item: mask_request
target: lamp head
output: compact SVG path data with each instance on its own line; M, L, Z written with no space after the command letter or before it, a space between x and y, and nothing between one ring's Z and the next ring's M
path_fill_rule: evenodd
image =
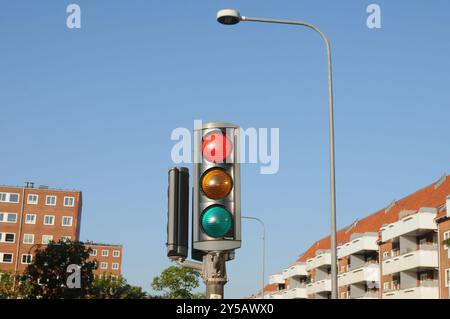
M217 21L222 24L227 25L234 25L240 22L242 18L240 14L237 10L231 9L223 9L217 12Z

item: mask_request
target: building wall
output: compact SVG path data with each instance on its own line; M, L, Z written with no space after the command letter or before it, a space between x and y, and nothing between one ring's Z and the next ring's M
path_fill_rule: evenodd
M98 268L94 271L94 275L98 276L107 274L108 275L118 276L121 275L122 267L122 256L123 250L121 245L86 244L86 246L92 249L90 260L97 260L98 264ZM117 269L113 269L113 265L119 266ZM107 256L104 256L102 252L107 252ZM118 256L114 256L114 252L118 252ZM104 270L102 267L103 262L106 267Z
M445 278L445 271L450 268L450 249L447 249L442 243L444 240L444 234L450 230L450 218L439 223L438 245L440 250L439 253L440 257L439 266L440 264L439 270L439 274L440 294L442 299L450 299L449 291L450 289L449 287L446 287Z

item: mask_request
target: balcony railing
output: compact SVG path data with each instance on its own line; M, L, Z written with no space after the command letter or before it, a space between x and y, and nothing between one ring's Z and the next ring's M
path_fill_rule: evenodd
M430 243L428 244L423 244L419 245L418 249L414 250L410 249L399 250L395 249L396 250L391 250L389 255L383 257L383 260L388 260L392 258L400 256L418 251L437 251L439 246L435 243Z
M363 294L363 295L356 297L359 299L369 298L372 299L378 299L379 297L379 291L377 290L371 290L373 291L368 291Z

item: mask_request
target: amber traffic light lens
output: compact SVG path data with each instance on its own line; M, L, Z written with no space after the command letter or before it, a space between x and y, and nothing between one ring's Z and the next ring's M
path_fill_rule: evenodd
M203 191L207 197L215 200L220 199L226 197L230 193L233 186L233 182L231 176L222 169L211 169L205 173L202 177L201 182L201 186Z

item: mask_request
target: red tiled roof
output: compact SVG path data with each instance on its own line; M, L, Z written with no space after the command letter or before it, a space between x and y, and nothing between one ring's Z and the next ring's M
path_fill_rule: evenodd
M432 207L437 208L444 204L448 195L450 195L450 176L446 178L444 177L438 181L408 196L393 203L388 209L384 208L373 214L357 221L354 225L345 227L337 232L337 241L338 245L348 242L352 234L372 232L378 232L383 225L392 223L398 220L399 212L406 210L411 210L416 211L423 207ZM299 257L297 261L301 262L305 262L316 255L316 250L325 250L330 249L330 237L328 236L313 244L308 250ZM438 217L445 214L444 210L438 213Z

